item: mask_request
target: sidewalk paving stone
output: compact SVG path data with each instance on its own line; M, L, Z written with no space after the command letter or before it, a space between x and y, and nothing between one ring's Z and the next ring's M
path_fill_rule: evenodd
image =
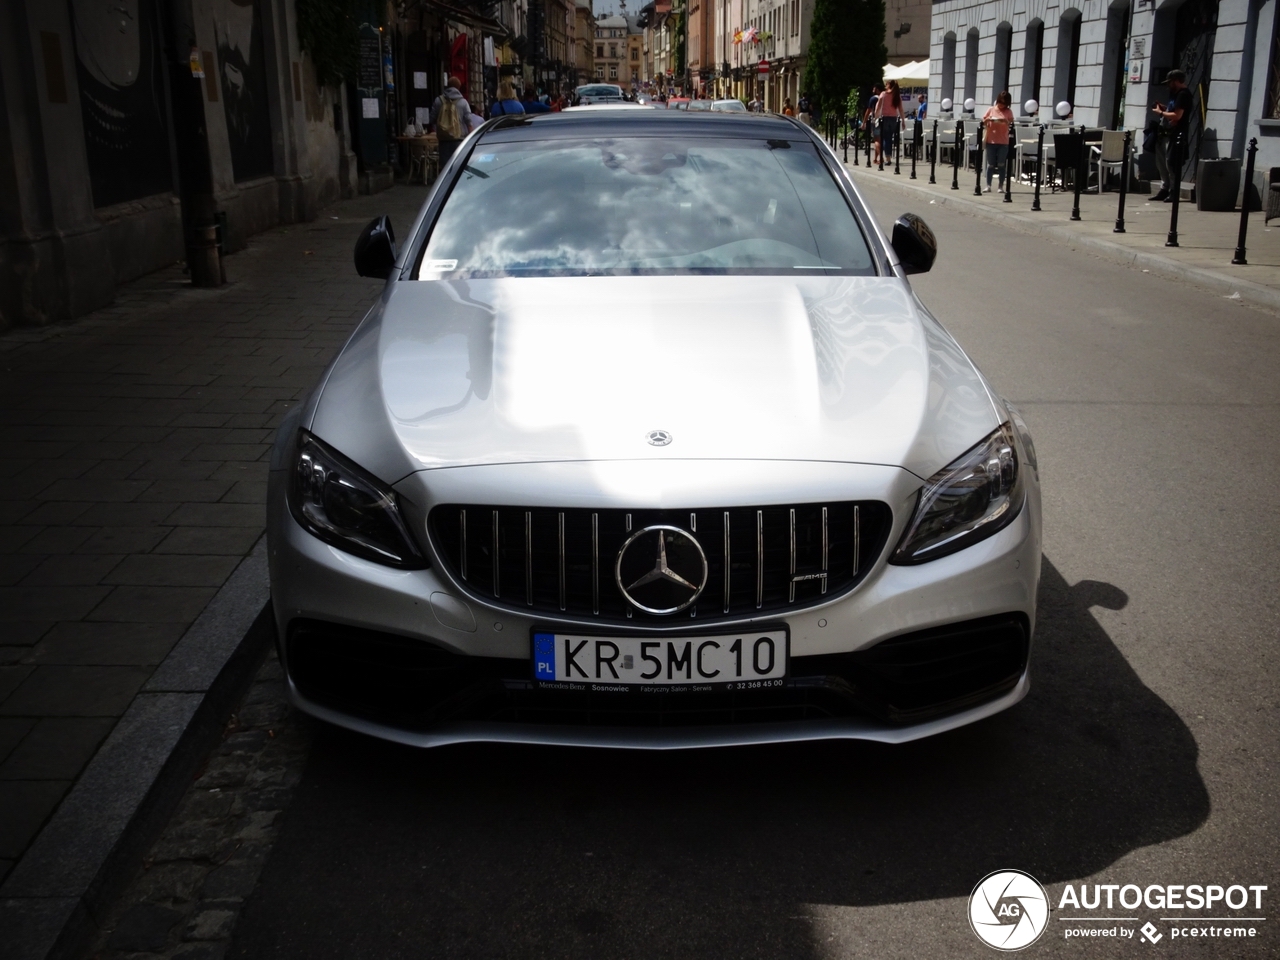
M0 401L7 413L0 431L7 455L0 467L0 862L2 882L156 669L257 542L265 522L266 459L277 423L306 393L381 290L378 282L357 277L350 260L356 234L373 216L387 212L406 230L425 196L425 189L399 187L388 193L335 204L312 224L277 229L253 238L248 249L227 259L228 285L215 289L193 289L176 265L123 287L112 305L70 324L0 333ZM64 909L50 900L40 909Z

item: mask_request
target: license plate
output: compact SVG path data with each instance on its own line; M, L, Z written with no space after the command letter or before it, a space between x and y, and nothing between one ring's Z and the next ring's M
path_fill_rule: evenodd
M731 634L673 637L598 636L533 631L534 679L546 682L588 684L597 689L602 685L618 687L736 685L771 684L788 676L788 632L783 628Z

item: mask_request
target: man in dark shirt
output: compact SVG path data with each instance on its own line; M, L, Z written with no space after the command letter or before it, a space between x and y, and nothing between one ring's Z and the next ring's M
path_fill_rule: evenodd
M1185 152L1193 101L1191 93L1186 85L1186 77L1183 71L1175 69L1168 72L1167 77L1170 99L1167 105L1155 104L1152 109L1161 119L1161 130L1155 153L1156 164L1162 183L1160 191L1153 197L1153 201L1171 201L1181 175L1181 157L1175 159L1174 153L1177 148L1178 135L1182 134L1182 148ZM1175 162L1180 169L1173 169Z

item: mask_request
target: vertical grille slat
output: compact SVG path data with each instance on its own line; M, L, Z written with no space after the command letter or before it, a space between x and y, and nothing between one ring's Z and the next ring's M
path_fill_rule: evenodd
M881 554L893 518L886 504L868 501L709 508L677 510L594 509L468 504L443 505L433 509L427 526L438 556L460 587L481 599L520 611L610 622L646 624L672 623L672 618L644 613L628 605L615 584L615 562L621 545L638 531L660 523L688 530L701 544L708 568L705 589L687 615L698 620L757 616L759 611L802 609L851 589ZM469 522L471 514L491 516L489 536L477 535ZM722 522L705 522L719 513Z

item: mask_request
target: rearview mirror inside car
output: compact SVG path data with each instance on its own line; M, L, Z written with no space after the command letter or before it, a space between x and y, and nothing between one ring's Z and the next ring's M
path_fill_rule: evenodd
M906 274L912 274L929 272L937 255L937 245L935 235L920 216L907 212L897 219L893 227L891 243Z
M389 277L395 265L397 253L391 222L389 216L383 215L372 220L361 233L355 246L354 259L357 272L360 276L383 279Z

